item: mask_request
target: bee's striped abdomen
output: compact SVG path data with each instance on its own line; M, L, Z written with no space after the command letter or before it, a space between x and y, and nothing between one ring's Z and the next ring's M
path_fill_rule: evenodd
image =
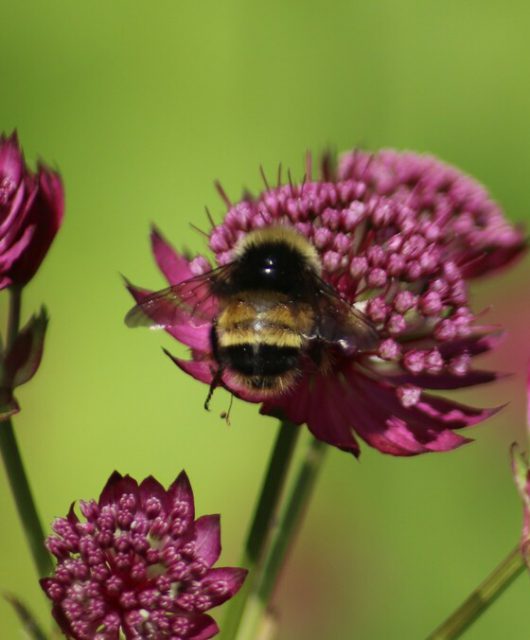
M221 365L240 375L242 381L253 389L277 391L290 385L295 375L304 341L301 318L306 325L309 319L285 304L274 301L264 304L262 292L259 305L239 299L227 305L217 319L215 355Z

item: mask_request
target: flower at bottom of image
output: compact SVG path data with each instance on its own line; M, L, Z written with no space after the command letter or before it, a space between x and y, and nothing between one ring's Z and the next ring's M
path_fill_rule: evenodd
M54 575L41 581L42 588L53 602L53 616L66 636L78 640L158 639L185 640L206 640L219 632L216 621L204 612L223 603L237 593L247 574L246 569L213 566L221 552L219 515L208 515L195 519L194 496L187 475L183 471L167 490L153 477L148 477L139 484L135 479L113 472L98 500L80 501L79 505L84 521L75 514L73 504L66 518L58 518L53 524L54 534L47 539L47 547L58 561Z

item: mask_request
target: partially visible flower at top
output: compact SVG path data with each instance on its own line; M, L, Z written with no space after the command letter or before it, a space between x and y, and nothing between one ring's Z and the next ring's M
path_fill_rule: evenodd
M363 311L376 328L380 340L372 350L352 353L334 349L332 370L320 371L308 358L300 360L300 374L295 385L277 396L260 396L238 387L229 371L223 372L222 385L243 399L262 403L261 413L282 416L297 424L306 423L316 438L358 455L359 447L354 432L378 450L395 455L413 455L425 452L450 450L469 440L453 430L475 424L492 415L496 409L477 409L426 393L424 389L451 390L495 380L496 373L472 369L472 357L490 349L500 338L488 326L480 326L469 306L467 279L505 267L525 250L523 231L510 225L482 186L468 176L430 156L389 151L373 154L356 151L343 156L336 171L327 157L322 160L320 178L314 181L309 170L302 183L266 187L259 196L246 195L236 205L225 199L228 209L223 221L209 233L209 244L218 266L232 262L239 243L252 229L281 225L295 229L315 247L322 267L322 276L346 301ZM181 369L209 385L217 368L210 338L212 325L197 326L197 320L181 313L178 322L167 331L191 349L191 361L172 358ZM171 285L178 283L212 268L203 255L190 260L175 251L156 229L152 234L152 247L157 264ZM141 302L150 292L128 285L137 302Z
M0 421L5 420L20 410L18 403L13 394L14 389L29 381L35 374L41 362L44 346L44 342L48 321L47 311L43 307L40 313L31 317L29 321L18 334L13 343L7 351L0 354Z
M40 163L36 173L32 172L26 164L15 132L10 136L0 135L0 290L9 286L25 286L35 274L46 254L62 222L64 203L63 187L59 174Z
M53 614L64 634L76 640L117 640L122 638L138 640L205 640L218 634L216 622L204 612L222 603L237 593L245 578L247 570L234 568L212 568L221 552L219 516L213 515L195 518L193 492L184 471L166 491L152 476L139 483L132 478L115 472L110 478L97 501L80 502L80 509L86 521L82 521L75 515L73 505L66 518L59 518L53 523L54 534L47 539L47 546L58 562L54 576L41 581L42 588L53 602Z

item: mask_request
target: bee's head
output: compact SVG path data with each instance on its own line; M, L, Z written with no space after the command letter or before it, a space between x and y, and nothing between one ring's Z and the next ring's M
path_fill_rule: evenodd
M237 266L234 279L238 281L242 289L262 289L288 293L295 292L300 283L302 274L319 274L321 269L318 255L314 247L300 234L288 227L277 226L253 231L246 235L236 249L236 258Z

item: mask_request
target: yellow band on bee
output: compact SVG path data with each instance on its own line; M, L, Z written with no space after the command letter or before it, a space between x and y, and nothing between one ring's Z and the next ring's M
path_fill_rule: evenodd
M275 330L273 329L261 331L258 334L255 330L243 329L232 329L218 334L219 347L224 347L237 346L247 344L255 345L258 344L272 345L280 348L284 347L301 348L302 344L302 338L300 334L286 330Z

